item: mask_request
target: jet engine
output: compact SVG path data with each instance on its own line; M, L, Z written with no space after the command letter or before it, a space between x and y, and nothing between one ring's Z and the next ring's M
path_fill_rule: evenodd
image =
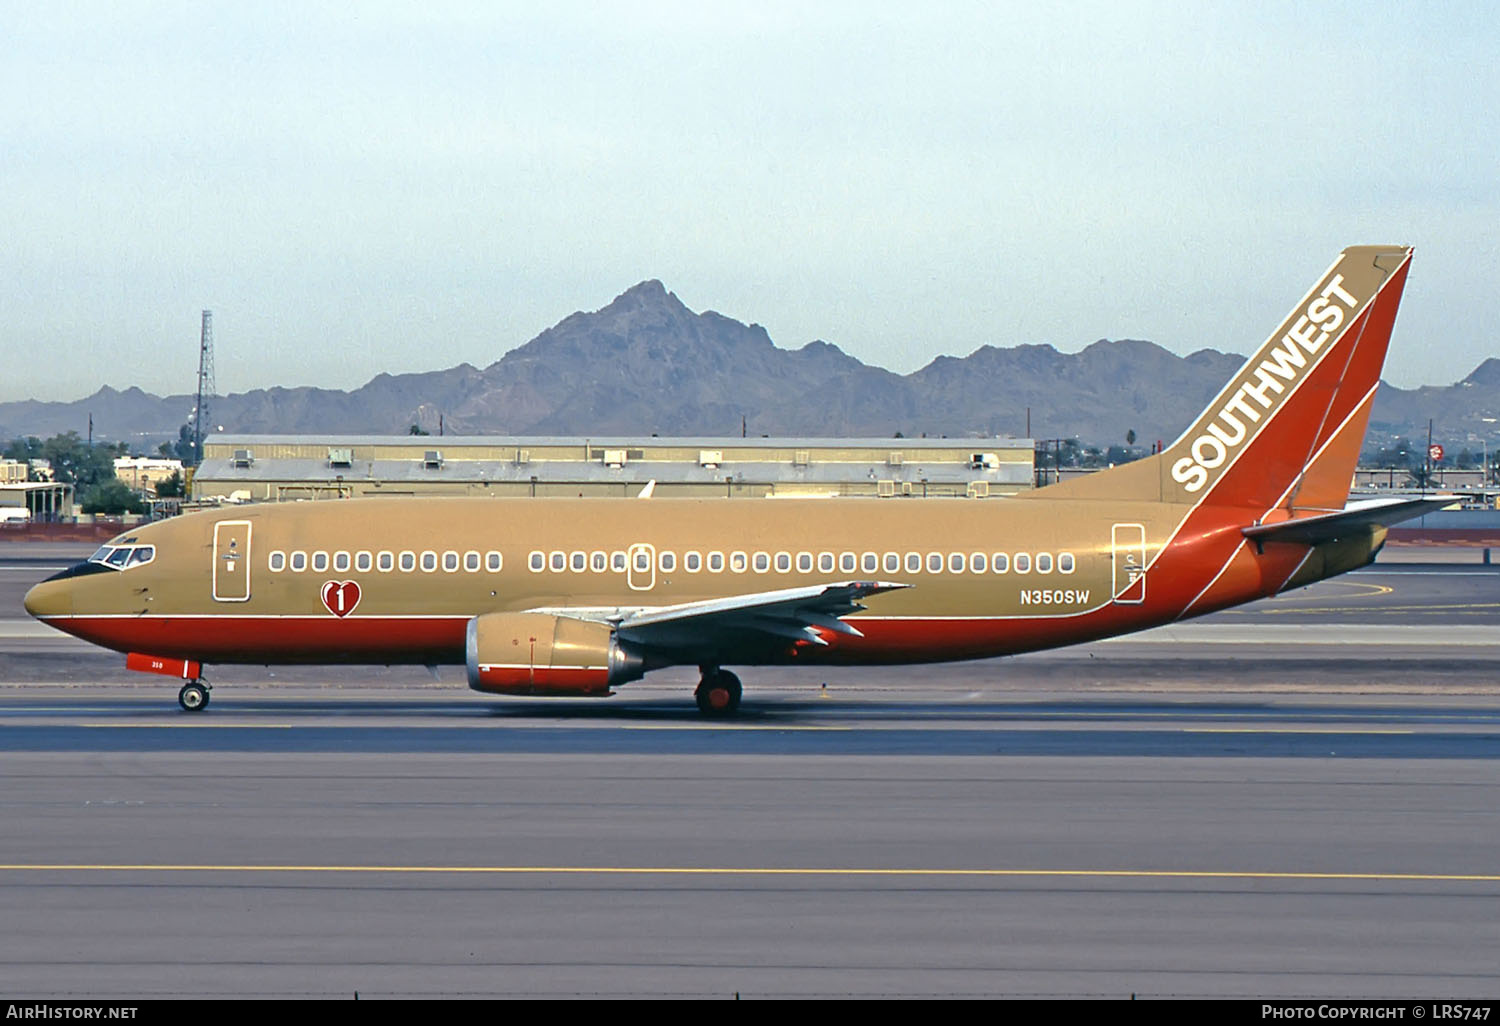
M640 679L644 674L644 658L620 644L611 625L541 613L486 613L469 620L466 635L466 657L469 686L475 690L492 693L537 696L595 696L611 694L610 686Z

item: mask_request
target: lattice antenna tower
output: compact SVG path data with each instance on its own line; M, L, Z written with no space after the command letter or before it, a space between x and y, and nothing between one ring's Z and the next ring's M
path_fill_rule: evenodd
M211 400L215 393L212 318L212 310L202 310L200 345L200 359L197 383L196 408L194 418L194 457L201 464L203 457L203 441L205 432L209 430Z

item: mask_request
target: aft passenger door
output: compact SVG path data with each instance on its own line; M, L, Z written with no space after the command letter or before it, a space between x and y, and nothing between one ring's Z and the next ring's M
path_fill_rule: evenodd
M1144 602L1146 583L1145 579L1146 563L1145 529L1142 524L1129 524L1117 523L1112 526L1112 589L1113 601L1118 604L1140 604Z
M214 528L214 561L212 579L213 599L223 602L243 602L250 598L251 524L247 521L219 521Z

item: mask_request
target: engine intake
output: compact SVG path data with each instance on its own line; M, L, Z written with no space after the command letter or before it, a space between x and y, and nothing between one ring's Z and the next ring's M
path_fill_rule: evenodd
M528 696L557 695L597 696L611 694L610 686L640 679L644 674L644 658L621 645L610 625L539 613L488 613L470 619L466 634L467 674L470 688L484 692Z

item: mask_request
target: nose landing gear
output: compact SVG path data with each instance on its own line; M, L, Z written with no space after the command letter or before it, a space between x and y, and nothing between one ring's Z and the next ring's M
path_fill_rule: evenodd
M705 716L721 718L733 717L738 712L742 693L741 681L733 673L714 667L700 667L702 677L694 695L700 712Z

